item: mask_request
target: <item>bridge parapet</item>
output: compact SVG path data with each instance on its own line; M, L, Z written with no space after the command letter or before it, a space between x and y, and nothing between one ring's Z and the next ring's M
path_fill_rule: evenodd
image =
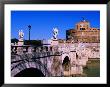
M43 46L39 47L34 46L30 46L24 45L26 46L12 46L11 49L11 54L13 55L17 55L15 54L20 55L21 55L25 53L29 53L28 54L30 53L31 54L35 52L40 54L41 53L45 54L43 53L45 53L53 55L56 53L58 53L56 54L60 53L58 49L58 47L48 47L44 46L43 48ZM41 54L41 56L42 56L42 55Z

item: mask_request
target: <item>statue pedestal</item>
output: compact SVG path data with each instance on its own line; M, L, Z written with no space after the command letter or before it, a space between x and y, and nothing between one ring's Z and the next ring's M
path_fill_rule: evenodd
M24 42L19 41L18 44L18 46L20 46L24 45Z
M52 40L51 42L51 46L57 46L58 44L58 40Z
M58 44L58 40L55 40L52 39L48 40L43 40L43 45L46 46L57 46Z
M24 41L21 39L19 39L18 44L18 46L20 46L24 45Z

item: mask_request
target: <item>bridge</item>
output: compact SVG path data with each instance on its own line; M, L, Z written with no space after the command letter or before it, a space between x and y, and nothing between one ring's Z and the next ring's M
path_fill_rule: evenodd
M37 77L41 76L48 77L52 77L56 76L60 77L64 76L80 74L80 75L83 74L83 66L86 66L86 62L88 61L88 55L87 57L88 52L89 52L87 48L81 47L83 48L73 45L75 44L60 44L57 46L42 46L38 47L29 45L25 45L21 46L15 45L11 46L11 76L14 77L20 77L26 76L26 77L30 76ZM31 73L34 72L34 74Z
M53 32L53 36L51 39L47 40L43 40L42 43L43 44L42 46L24 45L24 38L23 40L24 34L22 30L19 31L19 40L17 44L12 43L11 46L11 76L14 77L21 77L25 76L27 77L31 76L36 77L34 76L54 77L58 76L60 77L65 76L82 75L83 73L83 67L86 66L86 62L88 61L88 58L100 58L100 43L83 43L81 42L75 43L74 40L73 40L68 43L68 41L64 40L60 42L58 38L57 37L58 33L58 29L57 28L53 28L52 34Z

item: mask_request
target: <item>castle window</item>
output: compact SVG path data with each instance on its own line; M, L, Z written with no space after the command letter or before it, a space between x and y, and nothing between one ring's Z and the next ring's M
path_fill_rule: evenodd
M87 28L88 30L88 26L87 24Z
M77 24L77 28L78 30L78 26Z
M80 30L85 30L85 28L80 28Z
M71 33L76 33L74 31Z

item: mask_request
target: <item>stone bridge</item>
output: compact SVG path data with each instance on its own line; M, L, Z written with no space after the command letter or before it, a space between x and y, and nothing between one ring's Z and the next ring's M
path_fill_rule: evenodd
M70 46L55 46L51 47L45 46L39 47L27 45L21 46L16 46L16 45L11 47L11 76L17 77L21 76L25 76L26 74L25 75L21 75L21 73L26 72L29 70L31 71L34 70L36 71L36 76L44 76L48 77L61 76L59 77L64 76L68 74L71 75L79 74L83 74L83 66L85 66L88 59L87 55L83 53L87 53L88 51L87 49L79 49L78 47ZM29 73L30 72L26 73L29 74ZM87 52L85 52L86 50ZM29 76L28 74L27 76Z

